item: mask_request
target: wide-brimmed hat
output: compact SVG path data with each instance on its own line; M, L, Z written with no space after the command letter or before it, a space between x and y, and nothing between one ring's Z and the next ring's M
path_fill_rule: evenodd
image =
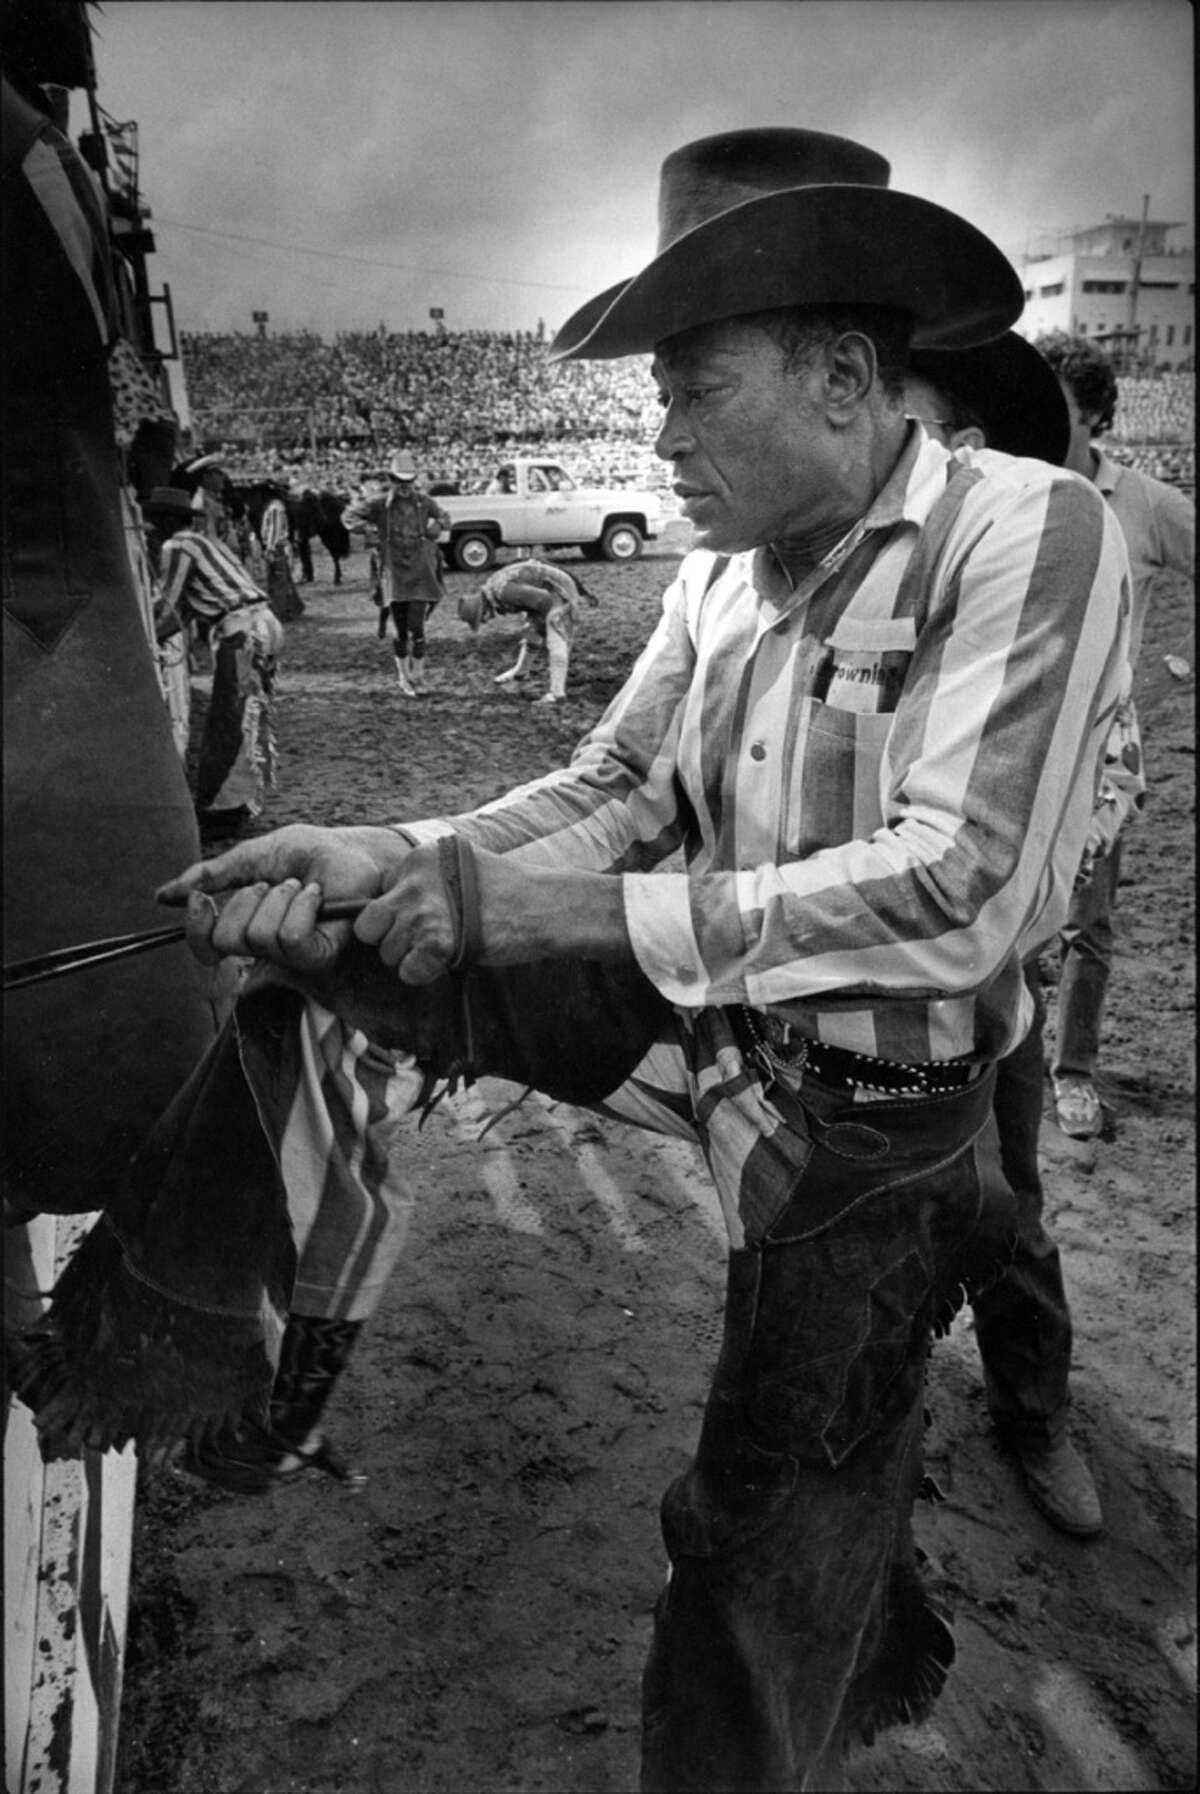
M995 245L970 223L928 200L889 188L890 164L878 153L841 137L801 129L769 128L726 133L689 143L666 158L660 174L658 253L640 273L609 288L579 309L559 330L550 348L551 359L608 358L648 353L661 341L688 329L748 313L794 305L861 304L902 308L914 317L914 342L945 348L970 346L994 338L1016 321L1024 302L1018 273Z
M405 450L398 450L392 456L389 463L388 472L391 477L400 480L410 481L416 478L416 467L412 454Z
M1031 457L1062 466L1070 441L1070 419L1067 402L1055 373L1039 350L1013 331L992 342L968 350L914 350L910 360L910 371L959 401L978 417L987 437L987 446L1012 455Z
M190 518L193 514L193 502L192 495L184 489L163 487L153 489L142 507L144 513L182 514Z
M224 468L224 462L221 456L215 453L210 453L201 456L187 464L185 471L190 475L195 475L212 468Z
M495 606L489 595L482 589L461 594L458 601L458 614L460 619L467 624L472 631L478 630L481 622L495 615Z

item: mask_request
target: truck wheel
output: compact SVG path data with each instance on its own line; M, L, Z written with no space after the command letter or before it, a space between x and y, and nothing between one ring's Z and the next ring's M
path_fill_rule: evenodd
M618 521L606 526L600 539L600 552L604 559L611 561L627 561L637 558L642 552L644 538L636 525L627 521Z
M490 536L481 532L467 532L455 537L451 544L451 556L454 566L460 571L473 573L486 571L493 564L495 553L495 544Z

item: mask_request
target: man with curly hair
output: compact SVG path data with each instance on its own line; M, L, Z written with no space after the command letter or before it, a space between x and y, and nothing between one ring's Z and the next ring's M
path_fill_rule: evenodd
M1059 333L1040 338L1037 344L1059 379L1070 414L1071 438L1064 465L1094 483L1115 513L1127 543L1132 575L1130 667L1137 668L1148 605L1156 576L1166 569L1194 577L1195 508L1176 488L1109 458L1096 440L1112 427L1118 403L1118 381L1108 356L1089 339ZM1075 1138L1094 1138L1103 1127L1103 1109L1096 1085L1101 1021L1112 967L1114 932L1113 915L1121 867L1122 837L1105 844L1100 838L1088 842L1092 875L1078 884L1061 938L1062 963L1057 1005L1057 1038L1052 1070L1057 1118L1062 1131Z

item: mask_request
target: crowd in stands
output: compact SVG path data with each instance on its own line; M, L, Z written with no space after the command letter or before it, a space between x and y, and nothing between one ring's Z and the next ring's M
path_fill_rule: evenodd
M1118 380L1119 400L1114 426L1106 445L1110 456L1153 477L1194 490L1195 458L1195 374L1174 372L1152 377L1123 377Z
M263 472L348 492L398 445L412 448L424 483L468 491L484 484L501 458L524 451L552 453L581 482L667 488L670 473L651 451L660 413L644 359L551 363L543 325L533 332L464 331L346 332L327 342L314 333L183 333L182 352L198 447L225 452L232 475ZM1194 486L1195 375L1121 378L1116 427L1104 445L1115 458L1192 490Z

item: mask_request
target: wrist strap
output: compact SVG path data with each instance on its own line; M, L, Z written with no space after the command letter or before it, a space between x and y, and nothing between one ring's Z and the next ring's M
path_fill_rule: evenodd
M478 891L477 867L473 850L466 840L456 835L440 837L437 844L439 868L454 914L456 949L447 969L457 971L464 963L478 959L482 949L482 933Z

